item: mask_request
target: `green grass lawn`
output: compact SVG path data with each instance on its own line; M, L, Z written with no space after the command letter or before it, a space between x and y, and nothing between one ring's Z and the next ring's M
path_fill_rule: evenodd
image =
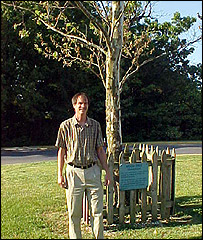
M68 239L68 223L67 210L65 200L65 192L57 184L57 164L55 160L50 162L30 163L10 165L1 165L1 239ZM162 226L138 227L135 225L126 224L122 226L115 224L109 227L105 226L105 238L122 239L202 239L202 155L184 155L177 156L176 167L176 210L174 219L170 221ZM83 225L83 238L92 238L89 226Z

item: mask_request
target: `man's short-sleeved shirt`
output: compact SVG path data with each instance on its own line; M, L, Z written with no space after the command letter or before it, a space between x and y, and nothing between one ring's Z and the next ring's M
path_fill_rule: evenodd
M61 123L58 132L58 134L55 146L60 147L66 149L66 157L65 161L68 163L71 162L76 165L86 166L91 163L98 161L97 151L96 151L98 147L104 146L101 128L100 123L95 120L91 118L87 117L87 120L84 127L80 126L75 116L71 117L73 118L68 119Z

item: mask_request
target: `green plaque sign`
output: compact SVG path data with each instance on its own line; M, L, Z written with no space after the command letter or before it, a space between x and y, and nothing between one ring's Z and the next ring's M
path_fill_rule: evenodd
M142 189L147 187L148 185L148 166L147 162L142 162L144 163L136 163L124 164L120 164L119 169L119 186L121 191L128 190Z

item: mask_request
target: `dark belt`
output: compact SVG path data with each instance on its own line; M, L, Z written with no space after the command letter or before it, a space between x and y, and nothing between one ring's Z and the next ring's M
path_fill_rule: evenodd
M77 168L86 169L91 167L95 165L95 162L85 166L82 166L76 165L70 162L71 163L67 163L71 166L73 166Z

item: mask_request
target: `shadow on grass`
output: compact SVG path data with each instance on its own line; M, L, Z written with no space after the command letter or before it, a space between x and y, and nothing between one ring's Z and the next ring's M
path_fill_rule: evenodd
M199 235L199 236L188 238L189 239L202 239L202 235Z
M184 218L184 217L189 219L191 220L187 223L194 224L201 224L202 222L202 196L183 196L185 197L180 197L175 200L176 201L175 208L175 214L177 217Z
M119 220L118 216L114 216L114 224L104 226L105 230L116 231L120 231L128 229L137 229L149 227L153 228L158 227L172 227L177 226L197 224L201 224L202 222L202 196L184 196L186 197L182 197L176 198L175 210L175 214L174 215L169 218L171 219L164 220L158 219L158 221L154 222L147 220L145 223L141 222L132 224L128 222L122 223L124 224L119 224ZM201 235L200 240L202 237Z

